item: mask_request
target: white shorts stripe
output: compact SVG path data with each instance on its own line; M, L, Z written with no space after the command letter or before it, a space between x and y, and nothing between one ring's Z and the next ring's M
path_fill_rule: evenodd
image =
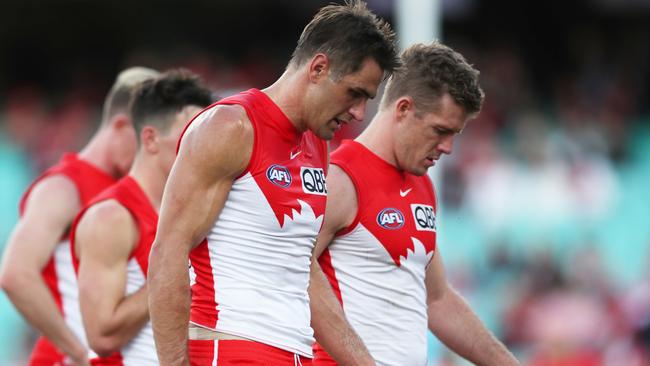
M217 366L218 354L218 346L219 342L220 341L216 340L212 343L214 343L213 347L214 347L213 353L213 357L212 366Z

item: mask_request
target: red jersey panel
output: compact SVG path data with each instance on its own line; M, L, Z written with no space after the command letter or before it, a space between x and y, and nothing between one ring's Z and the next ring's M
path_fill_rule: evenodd
M50 259L47 263L42 272L43 279L53 296L67 324L83 344L87 345L78 304L78 288L70 254L69 233L66 233L56 247ZM22 217L29 196L35 185L45 178L56 175L64 175L74 183L77 189L82 207L86 205L92 198L104 189L115 182L114 178L93 165L81 159L74 153L66 153L58 163L47 170L32 183L24 194L20 202L19 211ZM30 365L48 366L58 364L63 360L63 356L52 343L42 336L37 342L30 358Z
M254 129L255 137L252 155L246 171L235 180L223 209L206 239L190 254L192 287L191 322L202 327L243 337L311 358L313 332L310 326L310 311L307 290L309 279L311 253L322 222L326 200L325 176L327 159L327 144L310 131L300 133L272 100L259 90L252 89L218 102L201 113L192 124L196 125L211 117L217 105L235 104L244 107Z
M427 324L425 272L436 247L436 200L429 176L417 176L400 171L377 156L360 143L346 140L332 155L331 162L343 169L353 182L358 200L358 211L354 221L350 226L338 234L319 259L321 265L343 307L347 318L366 345L378 365L425 365L427 348L426 337ZM324 362L329 358L321 348L316 345L314 364L331 364Z
M74 263L75 271L78 271L79 261L75 254L75 236L76 226L88 209L97 203L109 200L115 200L129 211L137 225L139 234L138 242L130 254L127 270L125 297L139 290L146 282L149 255L155 236L158 219L158 214L151 204L148 198L139 185L132 177L126 176L100 194L87 206L81 211L75 220L71 233L71 251ZM137 335L132 339L118 352L109 357L92 359L91 363L95 365L134 366L158 365L151 323L147 322Z

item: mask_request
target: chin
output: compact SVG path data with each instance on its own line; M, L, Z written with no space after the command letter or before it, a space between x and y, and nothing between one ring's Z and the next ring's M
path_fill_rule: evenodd
M331 140L334 136L334 132L332 131L326 130L328 131L320 131L314 132L318 137L324 140Z
M427 172L427 170L419 170L415 172L410 172L414 175L417 176L424 176Z
M422 176L426 174L428 170L428 168L421 167L417 167L408 170L410 174L417 176Z

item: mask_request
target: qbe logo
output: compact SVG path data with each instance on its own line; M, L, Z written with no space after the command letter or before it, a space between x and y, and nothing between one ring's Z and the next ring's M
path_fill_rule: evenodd
M319 168L301 167L301 173L302 187L304 192L310 194L323 195L327 195L325 176L323 169Z
M392 230L401 228L404 224L404 217L402 213L398 210L394 208L385 208L378 214L377 219L377 223L383 228Z
M436 231L436 222L435 213L433 207L429 205L419 204L411 204L411 208L417 231Z
M269 167L266 172L266 178L274 184L284 188L288 188L292 181L292 178L287 168L283 166L274 164Z

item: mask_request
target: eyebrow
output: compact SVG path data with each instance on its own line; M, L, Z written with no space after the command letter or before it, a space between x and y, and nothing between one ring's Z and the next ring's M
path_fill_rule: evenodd
M445 127L438 127L436 128L446 133L451 133L460 134L463 132L463 128L458 129L454 129Z
M364 96L369 99L374 99L375 97L376 96L372 94L366 90L360 87L353 87L352 90Z

